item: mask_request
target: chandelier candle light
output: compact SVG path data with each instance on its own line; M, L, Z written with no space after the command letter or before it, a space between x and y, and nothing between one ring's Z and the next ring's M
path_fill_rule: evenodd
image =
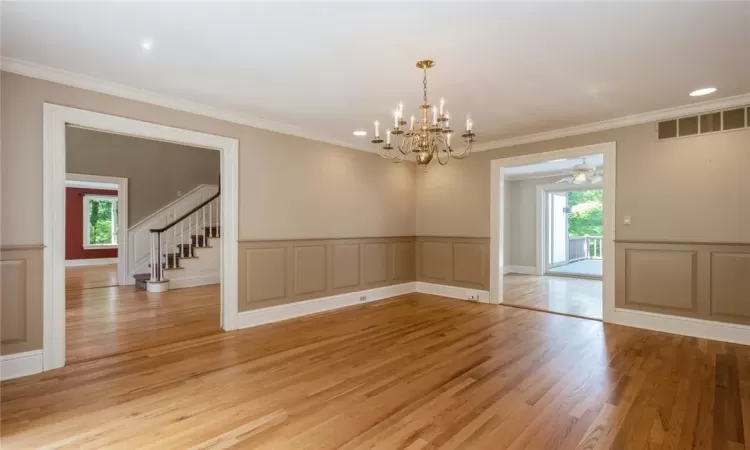
M393 128L386 131L386 144L378 148L379 155L396 163L403 161L406 155L412 153L416 155L417 166L425 168L435 157L441 166L447 164L451 158L464 159L471 153L475 135L472 131L473 123L471 119L467 114L465 131L461 136L464 142L464 149L456 153L451 146L451 136L453 131L450 127L450 118L449 113L445 112L445 101L442 97L438 106L428 104L427 95L427 70L436 64L430 60L421 60L415 65L423 71L423 103L420 107L421 111L421 121L416 120L415 115L411 116L408 130L401 129L408 123L404 120L402 101L394 112ZM371 143L378 145L384 142L380 135L380 122L374 121L375 137ZM397 141L395 148L391 144L392 134ZM428 120L431 109L431 121Z

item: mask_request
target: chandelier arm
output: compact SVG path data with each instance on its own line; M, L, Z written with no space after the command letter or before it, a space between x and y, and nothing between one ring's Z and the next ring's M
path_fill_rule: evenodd
M463 159L469 156L471 153L473 145L473 140L470 140L467 145L461 153L452 155L454 159Z
M440 149L438 146L436 153L437 151L437 159L439 164L444 166L445 165L450 161L451 156L451 152L449 151L448 151L447 147L442 150L444 151L440 151ZM444 163L440 156L441 153L445 153L447 156Z
M399 151L402 155L406 155L409 153L408 150L408 145L410 145L411 137L408 137L400 139L397 146ZM407 146L407 150L405 150L405 145Z

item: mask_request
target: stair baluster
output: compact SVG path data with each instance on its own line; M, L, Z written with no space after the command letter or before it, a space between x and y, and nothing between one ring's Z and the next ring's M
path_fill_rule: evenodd
M217 236L218 225L213 224L213 203L220 195L220 191L215 194L206 200L203 196L203 201L197 206L162 228L150 230L151 238L150 249L150 277L149 282L160 282L167 281L164 273L164 269L175 269L180 268L179 261L180 257L193 257L193 247L206 247L208 238ZM187 219L188 224L187 231L190 236L186 245L184 238L185 232L184 224ZM177 237L178 233L176 226L179 222L180 227L179 234L179 245ZM208 207L208 224L206 220L206 207ZM179 251L173 251L176 246ZM219 222L220 216L216 215Z

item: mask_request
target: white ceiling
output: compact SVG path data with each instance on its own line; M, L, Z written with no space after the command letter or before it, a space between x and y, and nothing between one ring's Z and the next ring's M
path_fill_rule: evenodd
M514 180L532 178L536 178L571 172L574 166L583 162L583 157L578 158L560 159L546 161L541 163L504 168L504 173L508 179ZM601 167L604 162L603 154L594 154L585 157L586 163Z
M431 101L443 96L454 119L471 113L480 143L563 128L750 92L750 2L722 3L661 2L645 3L430 3L403 4L387 3L97 3L2 3L2 56L105 80L267 121L269 127L362 148L371 138L373 119L386 123L399 100L404 100L407 117L415 111L421 97L421 73L413 66L418 59L429 58L438 62L428 78ZM710 97L690 98L688 92L711 85L720 89ZM140 44L146 38L153 39L153 50L144 53ZM364 138L352 136L352 130L364 128L371 134ZM464 121L454 120L454 129Z

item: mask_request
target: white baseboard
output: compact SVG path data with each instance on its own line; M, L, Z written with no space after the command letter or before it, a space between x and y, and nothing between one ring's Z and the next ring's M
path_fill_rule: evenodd
M531 275L538 275L536 267L530 266L504 266L504 274L511 273Z
M114 264L118 264L118 258L96 258L88 259L66 260L65 263L65 267L90 266L107 265Z
M750 345L750 326L683 317L633 310L617 308L607 322L622 325L662 332L734 343L746 345Z
M35 350L26 352L8 355L0 356L0 380L7 380L20 377L42 372L43 370L43 350Z
M238 313L237 328L241 329L289 319L302 316L370 302L415 292L415 282L408 282L402 284L326 297L298 302ZM365 301L360 299L366 297Z
M220 283L220 278L221 278L219 274L215 274L213 275L209 275L178 279L169 280L169 290L191 287L216 284Z
M470 296L474 295L479 299L475 301L483 303L489 303L489 291L475 289L436 284L424 282L416 282L416 289L417 292L441 296L470 301Z

